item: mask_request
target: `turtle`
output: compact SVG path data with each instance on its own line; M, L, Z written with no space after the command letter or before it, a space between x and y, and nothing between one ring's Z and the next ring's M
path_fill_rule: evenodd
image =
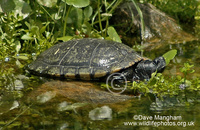
M130 47L122 43L109 40L94 38L83 38L81 39L75 39L60 43L56 44L40 54L32 63L28 65L28 69L30 72L44 76L49 76L63 78L81 80L104 80L109 76L114 73L120 73L119 77L115 77L115 79L121 79L125 77L128 81L144 80L148 80L151 78L151 74L155 72L161 73L164 71L166 64L164 57L161 56L154 59L154 60L141 56L135 51Z

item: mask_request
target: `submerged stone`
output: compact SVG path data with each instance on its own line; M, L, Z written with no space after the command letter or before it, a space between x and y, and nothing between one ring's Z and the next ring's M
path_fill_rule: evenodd
M89 118L92 120L102 120L106 119L111 120L112 118L112 109L110 107L106 106L102 106L101 108L98 107L94 109L89 112Z
M56 93L52 91L48 91L44 93L41 93L41 94L37 96L37 102L40 103L44 103L50 100L56 96Z
M74 103L72 104L65 101L59 104L58 105L58 111L72 110L76 111L74 110L77 108L82 107L88 104L86 103Z
M99 89L99 86L96 86L95 84L87 82L70 81L58 81L60 80L56 81L47 82L42 85L35 90L34 90L29 94L29 98L28 99L30 102L35 101L36 98L37 103L46 103L47 101L56 100L59 102L66 101L66 102L71 103L76 102L87 103L104 104L109 103L113 103L122 102L130 99L134 97L131 96L118 94L115 94ZM62 103L64 104L60 104L62 107L59 108L68 109L69 106L64 102ZM64 107L63 106L63 105L67 107L66 108Z

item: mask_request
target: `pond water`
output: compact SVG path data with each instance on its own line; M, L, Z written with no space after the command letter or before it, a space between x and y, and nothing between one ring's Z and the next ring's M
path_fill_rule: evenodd
M40 77L27 75L23 70L18 68L15 64L20 64L14 60L3 63L6 70L11 66L15 68L14 73L8 76L4 75L2 82L6 82L5 87L1 87L0 100L0 129L76 129L139 129L144 130L155 129L167 129L171 128L176 129L191 129L195 130L200 128L200 93L198 92L191 93L188 97L192 101L189 103L180 103L178 99L174 97L165 97L165 101L162 101L151 94L147 96L135 97L125 101L116 103L102 103L101 101L95 102L86 102L80 97L85 97L81 93L77 93L80 98L79 102L75 100L78 97L74 97L75 99L69 100L70 96L69 92L67 93L65 88L58 86L51 85L55 80L43 78ZM200 42L193 42L167 45L163 45L162 48L156 49L150 51L146 50L143 55L147 57L154 58L163 54L171 49L177 49L178 53L174 60L169 64L163 74L167 76L176 75L182 75L179 68L183 67L183 63L188 62L194 65L195 73L191 74L187 77L190 79L200 77ZM80 82L80 86L89 86L94 83ZM65 82L69 85L71 81L62 81L56 80L57 81L61 83ZM102 96L98 90L98 95L91 95L94 96L100 97ZM89 98L95 100L95 97L91 97ZM48 86L43 84L48 82ZM76 82L74 86L78 86ZM114 95L113 99L117 98ZM71 84L73 87L73 82Z
M175 44L167 44L163 45L157 49L152 50L148 51L144 51L144 55L148 57L154 58L165 53L166 52L172 49L176 49L177 50L177 54L175 58L170 63L166 68L166 69L164 72L165 75L181 75L180 68L184 66L182 65L186 62L195 66L193 68L195 71L196 72L192 74L190 78L193 78L200 77L200 42L198 41L192 41L194 42L190 42Z

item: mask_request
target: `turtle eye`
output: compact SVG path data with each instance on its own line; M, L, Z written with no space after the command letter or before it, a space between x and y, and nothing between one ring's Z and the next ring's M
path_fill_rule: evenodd
M156 58L152 61L157 65L158 65L160 60L160 57Z
M153 61L157 67L157 72L161 73L162 72L163 72L166 64L165 59L162 57L158 57L153 60Z
M158 57L153 60L153 61L156 65L161 66L165 66L166 62L165 64L165 59L162 57Z

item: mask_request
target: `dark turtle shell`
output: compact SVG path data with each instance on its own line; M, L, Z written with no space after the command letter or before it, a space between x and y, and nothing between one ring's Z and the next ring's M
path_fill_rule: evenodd
M121 43L116 42L107 40L99 39L86 38L80 39L72 40L58 44L57 44L40 54L35 61L31 63L28 67L29 70L43 75L59 76L69 78L75 79L77 78L87 80L93 79L97 79L129 67L140 61L146 59L139 55L131 48Z

